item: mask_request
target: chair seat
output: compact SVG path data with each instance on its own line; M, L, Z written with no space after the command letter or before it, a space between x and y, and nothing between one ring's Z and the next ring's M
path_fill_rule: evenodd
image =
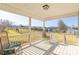
M19 49L21 45L22 44L13 44L15 45L11 45L7 48L2 51L3 56L4 55L8 55L11 54L16 53L17 49L18 51Z
M9 46L9 48L18 47L22 45L19 43L18 44L14 44Z

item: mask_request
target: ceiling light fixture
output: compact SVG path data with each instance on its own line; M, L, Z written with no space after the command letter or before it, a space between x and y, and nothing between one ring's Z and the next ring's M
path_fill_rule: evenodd
M49 5L46 4L41 7L45 10L48 10L49 9Z

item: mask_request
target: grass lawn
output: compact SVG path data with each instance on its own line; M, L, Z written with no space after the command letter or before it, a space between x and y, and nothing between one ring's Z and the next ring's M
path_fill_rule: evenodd
M27 42L30 40L30 42L32 42L42 39L42 32L40 31L32 31L30 34L31 35L29 40L29 34L30 33L26 33L22 34L17 32L13 30L8 30L9 40L9 42L13 43L20 42L22 43ZM60 43L64 42L65 37L66 39L66 44L75 45L76 45L77 41L77 36L75 35L70 34L58 33L51 33L53 38L54 35L55 37L58 41ZM49 33L46 34L49 35Z
M66 39L66 44L75 45L78 43L77 40L77 36L72 34L68 34L60 33L52 33L52 36L55 36L56 38L59 42L60 44L60 42L64 42L65 37Z

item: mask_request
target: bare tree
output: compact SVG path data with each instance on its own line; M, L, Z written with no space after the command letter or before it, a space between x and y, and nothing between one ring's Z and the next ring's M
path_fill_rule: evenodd
M68 28L69 27L65 24L64 23L62 20L59 20L59 24L58 22L59 27L59 31L62 32L66 32Z
M12 25L12 24L13 23L8 20L6 20L0 19L0 32L2 32L8 27Z

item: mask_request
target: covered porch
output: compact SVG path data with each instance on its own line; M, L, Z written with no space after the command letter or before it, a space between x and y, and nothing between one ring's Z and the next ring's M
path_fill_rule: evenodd
M70 4L66 3L66 4L64 3L60 4L56 3L52 4L47 3L49 4L41 4L43 3L39 4L28 3L24 4L0 4L0 9L6 11L11 12L17 14L23 15L24 16L28 16L29 21L28 26L29 26L28 29L28 33L20 35L12 36L7 37L10 39L8 40L13 39L11 40L16 39L17 39L18 36L18 40L20 38L24 38L25 40L25 42L23 43L21 43L21 45L18 51L17 50L15 54L18 55L71 55L75 54L78 55L79 53L79 38L78 40L79 32L79 9L78 11L79 7L79 4L75 3L77 4L72 3ZM72 35L69 36L73 36L69 38L67 34L65 33L61 34L53 33L49 33L45 31L46 26L45 26L47 21L52 20L60 19L70 17L74 17L72 16L77 16L78 18L78 29L77 33L78 32L76 36ZM34 18L38 20L42 21L43 26L42 27L43 31L41 32L32 32L31 26L32 24L32 18ZM45 38L43 35L45 34L49 36L49 38ZM9 44L14 44L14 42L9 42ZM44 9L43 7L44 6L48 9ZM34 41L32 41L32 38L36 40ZM15 44L16 43L18 42L15 40Z

